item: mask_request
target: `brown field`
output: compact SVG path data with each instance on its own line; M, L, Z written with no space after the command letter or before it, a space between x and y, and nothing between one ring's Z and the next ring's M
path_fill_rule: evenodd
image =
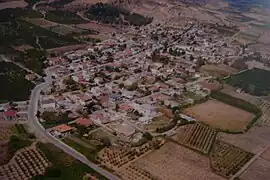
M225 143L221 141L216 141L211 152L210 157L211 166L214 172L224 177L230 177L239 171L253 156L253 154L245 151L235 146Z
M63 25L60 25L56 26L51 29L52 31L62 35L66 35L74 33L81 33L85 31L80 29L79 29L71 27L72 26Z
M90 35L83 35L78 37L85 38L90 38L99 39L103 41L104 40L110 39L108 38L110 37L104 34L96 34L98 35L92 34L88 34Z
M141 180L133 169L142 169L145 171L144 176L149 177L141 179L157 179L180 180L186 180L190 179L195 180L219 180L223 178L211 172L208 158L193 151L172 142L168 142L159 149L152 152L134 162L128 167L124 167L119 170L119 174L121 174L123 179L132 179Z
M262 127L254 126L247 132L244 134L232 134L222 133L218 133L217 139L221 140L230 144L234 145L243 149L246 151L256 154L263 150L269 143L270 145L270 138L269 140L270 134L270 128L268 127Z
M205 65L200 68L200 71L207 74L208 75L209 75L217 77L221 77L219 76L225 77L231 74L233 74L237 72L238 71L234 69L225 65Z
M193 117L199 121L201 121L211 126L211 127L223 130L228 130L237 132L245 130L250 121L255 117L254 114L248 112L243 110L221 102L216 100L209 100L207 102L193 106L184 110L184 113Z
M213 129L209 127L199 123L195 123L197 124L192 124L183 126L181 127L177 130L178 132L177 134L173 136L173 140L177 141L176 142L205 154L208 154L210 150L215 139L217 133L216 130Z
M83 24L79 24L75 26L82 29L91 30L93 30L99 32L99 33L103 33L105 32L109 33L117 31L117 29L112 27L113 26L100 24L90 22L90 23Z
M156 131L157 128L161 128L162 127L167 126L170 120L169 118L163 115L158 117L153 118L152 122L148 124L146 124L144 125L144 129L148 131Z
M36 19L27 19L25 20L31 23L42 27L49 28L57 25L58 24L44 19L38 18L34 18Z
M270 175L270 148L268 147L265 152L258 157L243 173L240 177L241 180L255 180L253 179L260 180L264 180L269 179Z
M3 142L4 142L8 141L10 137L12 134L12 126L14 125L10 124L0 124L0 143Z
M23 0L13 0L15 1L10 0L12 1L0 2L0 10L8 8L22 8L27 6L28 4Z
M64 46L57 48L49 49L45 50L49 53L63 54L64 53L70 51L78 50L79 49L83 49L87 47L88 46L90 45L86 44L77 44L79 45L74 45Z

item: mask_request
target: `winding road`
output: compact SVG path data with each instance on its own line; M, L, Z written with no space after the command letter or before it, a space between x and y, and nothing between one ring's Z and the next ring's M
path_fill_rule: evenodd
M38 117L37 119L36 114L38 109L38 105L40 94L40 92L52 82L52 81L51 77L47 77L45 82L36 86L32 91L31 96L29 101L28 116L28 121L29 125L34 131L37 136L43 138L48 141L48 142L53 144L62 150L76 159L87 165L91 168L105 177L110 180L116 180L121 179L111 173L101 168L95 164L91 162L83 155L77 151L72 148L53 136L43 128L43 127L39 122Z

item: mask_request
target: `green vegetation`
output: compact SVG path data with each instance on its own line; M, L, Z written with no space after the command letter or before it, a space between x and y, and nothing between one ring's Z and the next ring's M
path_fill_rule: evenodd
M42 18L42 14L40 12L29 9L17 8L10 8L6 9L0 10L0 22L10 22L16 19L17 18Z
M68 116L69 112L68 111L64 113L59 113L51 111L44 111L41 116L41 117L45 122L43 124L45 128L49 128L54 126L66 123L71 121L74 119L70 119Z
M29 49L24 52L18 54L14 59L15 62L19 62L19 63L24 65L27 68L38 74L42 75L44 74L43 69L46 68L46 64L44 63L46 59L46 53L43 51L36 49Z
M152 22L153 18L145 17L139 14L135 13L130 13L128 10L121 8L108 4L100 2L95 4L91 6L85 14L88 18L97 21L104 23L111 24L120 24L137 26L141 26L146 25Z
M270 71L265 70L261 69L254 68L254 69L249 70L242 72L242 73L231 76L228 78L226 80L227 83L235 87L241 88L244 91L253 95L260 96L265 96L269 95L270 91L270 82L265 80L265 78L270 76Z
M15 125L13 128L13 133L8 142L7 143L7 153L4 158L2 162L1 160L1 165L4 164L8 163L10 160L18 150L22 149L31 145L35 139L35 136L31 133L30 133L25 129L24 125L20 124L15 124Z
M31 90L34 86L35 85L31 82L25 79L26 71L15 65L11 63L5 62L0 62L0 73L1 71L0 77L0 81L3 88L0 89L0 99L4 101L21 101L26 100L28 99L31 92Z
M44 144L39 142L38 144L37 142L37 147L43 152L48 160L52 163L51 167L47 169L45 175L37 176L32 179L38 180L47 179L67 180L68 179L73 180L77 180L82 179L85 174L86 173L90 173L102 180L105 180L106 178L102 176L86 165L68 155L61 150L56 147L52 144Z
M54 1L49 4L51 7L60 8L67 4L68 4L74 1L75 0L56 0L58 1Z
M89 159L91 161L96 163L96 156L97 152L101 149L94 149L94 148L92 149L88 147L86 147L70 139L66 138L62 141L79 152Z
M51 10L53 11L48 11L46 14L46 19L50 21L56 22L62 24L79 24L85 23L89 22L83 19L75 13L67 11L55 10Z

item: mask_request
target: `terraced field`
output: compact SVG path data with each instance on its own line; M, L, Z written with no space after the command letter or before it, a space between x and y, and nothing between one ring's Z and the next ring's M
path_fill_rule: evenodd
M198 123L194 124L192 124L184 126L180 128L178 133L173 137L173 141L174 140L181 144L190 148L198 151L205 154L208 154L216 137L217 131L205 125Z
M49 166L50 163L44 155L44 154L39 151L35 149L27 148L17 153L9 163L0 167L0 179L24 180L29 179L37 175L40 175L45 173L45 169Z
M245 151L235 146L225 143L221 141L216 141L216 142L213 147L210 157L211 166L213 171L218 174L224 177L230 177L240 170L253 156L253 154Z

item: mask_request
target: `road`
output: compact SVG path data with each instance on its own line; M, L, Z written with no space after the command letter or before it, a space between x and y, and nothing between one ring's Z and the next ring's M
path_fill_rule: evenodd
M28 117L28 121L29 125L34 131L36 135L43 138L48 141L48 142L53 144L62 150L66 153L85 164L108 179L113 180L118 180L119 178L111 173L101 168L95 164L91 162L84 156L80 153L64 143L47 132L39 122L37 116L36 118L36 113L38 109L38 103L40 95L41 90L47 86L50 85L51 80L49 77L47 78L48 82L43 83L36 86L32 91L29 102Z

